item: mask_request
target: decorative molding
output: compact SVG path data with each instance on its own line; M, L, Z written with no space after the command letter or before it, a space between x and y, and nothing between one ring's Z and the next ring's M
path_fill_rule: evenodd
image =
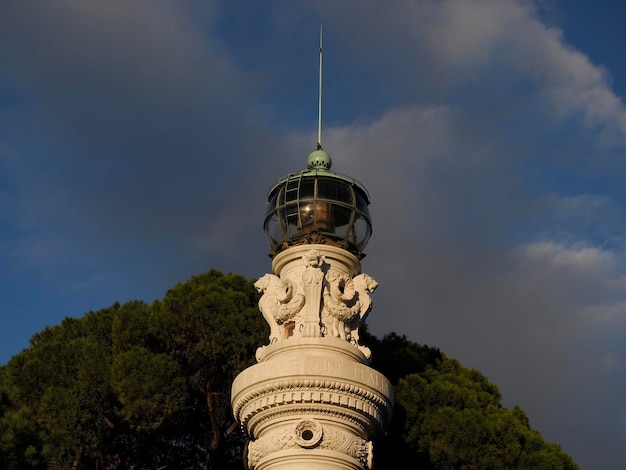
M306 378L290 378L258 383L233 399L233 411L235 418L245 426L257 415L261 413L266 417L272 416L284 406L289 404L291 413L295 411L302 413L314 411L345 417L351 416L353 421L357 423L369 432L375 432L383 428L390 416L391 406L390 400L380 392L375 393L370 389L347 382L325 380L313 380ZM250 434L256 434L255 429L249 429Z
M357 436L341 431L338 428L334 427L326 431L327 436L320 447L325 448L324 444L326 444L328 449L340 452L350 456L361 462L364 468L371 468L372 456L372 443Z
M348 426L354 430L357 435L375 435L379 428L372 425L372 421L368 417L358 413L354 410L345 409L338 407L316 407L309 403L305 406L300 405L290 405L287 407L271 409L253 416L245 424L249 431L249 435L253 438L264 435L263 430L269 428L277 420L286 420L291 419L295 416L300 416L309 414L313 414L318 417L331 421L336 421Z

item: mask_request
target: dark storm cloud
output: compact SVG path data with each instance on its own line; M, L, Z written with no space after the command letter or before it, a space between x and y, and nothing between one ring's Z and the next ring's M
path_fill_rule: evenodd
M68 251L90 247L64 246L72 233L91 239L90 246L115 245L132 249L129 239L186 240L197 238L207 220L239 198L238 182L245 180L246 172L259 172L259 151L267 140L248 102L254 81L232 64L230 58L205 29L213 20L213 9L204 7L190 10L168 2L126 2L122 4L88 4L70 1L32 6L17 2L4 9L0 25L4 59L18 71L18 76L35 95L31 112L45 123L43 132L60 132L60 146L54 150L36 146L35 151L11 160L13 175L30 181L36 190L22 193L14 203L21 223L43 233L39 240L25 239L16 250L33 258L58 255L63 258Z

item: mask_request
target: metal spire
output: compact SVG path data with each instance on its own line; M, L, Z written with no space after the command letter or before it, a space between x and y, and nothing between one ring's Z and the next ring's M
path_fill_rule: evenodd
M320 25L320 32L319 55L319 90L318 113L318 137L317 148L318 150L322 149L322 55L323 51L322 42L322 25Z

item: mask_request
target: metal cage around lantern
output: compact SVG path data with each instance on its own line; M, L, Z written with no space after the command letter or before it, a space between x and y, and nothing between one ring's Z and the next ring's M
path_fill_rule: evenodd
M368 208L370 200L366 189L352 178L337 174L327 169L311 169L288 175L277 182L268 193L268 208L264 224L265 233L273 255L290 246L308 243L322 243L331 244L346 249L360 258L372 232L371 220Z

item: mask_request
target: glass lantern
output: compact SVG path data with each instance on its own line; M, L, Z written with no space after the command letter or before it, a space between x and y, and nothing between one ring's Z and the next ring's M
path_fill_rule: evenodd
M268 196L268 208L264 224L264 230L272 252L272 256L291 246L318 243L334 245L346 249L360 258L364 257L363 250L372 233L371 220L368 208L369 198L366 189L354 179L337 174L330 170L330 158L324 150L317 150L310 155L308 169L282 178L270 190Z

